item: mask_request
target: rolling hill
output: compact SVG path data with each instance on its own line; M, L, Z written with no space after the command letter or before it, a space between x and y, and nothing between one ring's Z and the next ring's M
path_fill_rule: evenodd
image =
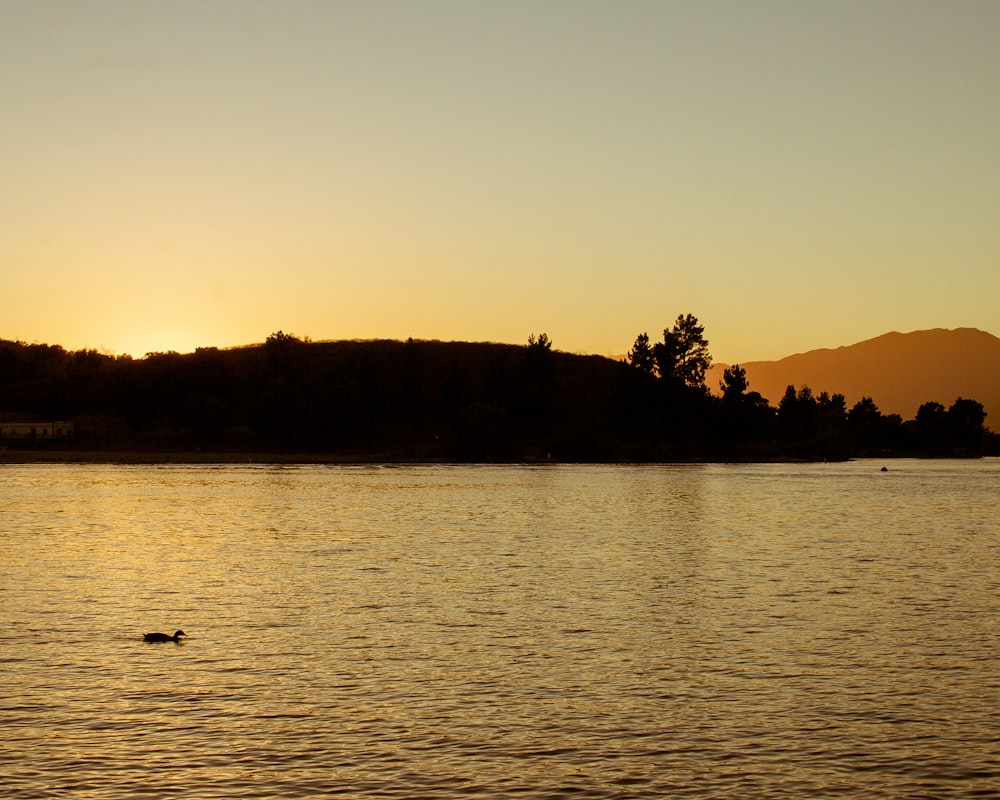
M907 333L891 332L875 338L835 349L821 349L789 356L780 360L743 363L750 387L776 406L789 385L810 387L815 395L823 391L844 394L849 408L863 397L871 397L884 414L899 413L904 420L913 418L921 404L934 400L948 408L959 396L980 401L988 414L986 426L1000 431L1000 338L977 328L923 330ZM716 393L726 365L718 364L711 368L705 381Z

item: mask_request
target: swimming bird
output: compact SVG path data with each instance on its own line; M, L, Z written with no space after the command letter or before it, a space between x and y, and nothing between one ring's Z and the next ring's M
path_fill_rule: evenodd
M186 636L183 630L177 630L172 636L168 634L156 632L143 634L144 641L148 643L166 642L168 641L179 642L181 636Z

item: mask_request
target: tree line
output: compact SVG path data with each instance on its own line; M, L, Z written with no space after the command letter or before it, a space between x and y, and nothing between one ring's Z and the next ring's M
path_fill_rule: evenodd
M858 456L999 454L998 437L986 428L982 404L958 397L948 408L937 402L925 403L912 421L881 413L870 397L848 409L843 395L790 387L775 408L751 388L740 365L728 367L716 395L704 383L711 359L703 326L689 313L680 316L656 343L642 332L623 361L558 352L547 334L530 335L527 345L406 340L314 342L278 330L259 345L230 349L200 348L192 353L151 353L140 359L85 350L69 352L58 346L0 340L0 420L72 420L76 436L70 443L7 442L7 446L108 451L194 451L308 454L358 460L577 461L759 460L785 458L840 459Z
M751 391L745 370L738 363L724 369L718 400L710 397L704 378L712 362L703 328L692 314L680 315L672 327L663 331L663 340L651 345L647 332L639 334L626 360L645 382L645 404L648 409L686 392L694 413L730 446L750 445L751 452L766 453L770 441L772 454L806 458L840 458L881 455L962 456L998 453L998 437L985 427L986 412L979 401L958 397L948 409L935 400L921 404L914 420L904 421L899 414L882 414L871 397L863 397L848 410L844 394L823 391L816 396L809 386L789 386L775 409L757 391Z

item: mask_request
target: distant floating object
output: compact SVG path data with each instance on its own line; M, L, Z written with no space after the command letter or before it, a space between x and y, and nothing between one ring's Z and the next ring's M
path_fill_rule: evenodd
M883 472L888 472L888 468L885 466L883 466L880 471Z
M183 630L178 630L172 635L158 632L152 633L147 633L143 634L144 641L150 643L169 642L167 641L179 642L181 636L186 636Z

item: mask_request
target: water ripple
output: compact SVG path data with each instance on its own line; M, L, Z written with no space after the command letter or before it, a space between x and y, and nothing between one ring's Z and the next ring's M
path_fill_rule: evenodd
M443 467L353 468L4 466L0 649L0 797L176 798L427 797L621 798L1000 797L1000 598L997 462L900 462L887 483L873 464L656 467ZM144 644L140 632L181 628L192 635L181 644ZM58 497L58 524L49 516L53 497Z

